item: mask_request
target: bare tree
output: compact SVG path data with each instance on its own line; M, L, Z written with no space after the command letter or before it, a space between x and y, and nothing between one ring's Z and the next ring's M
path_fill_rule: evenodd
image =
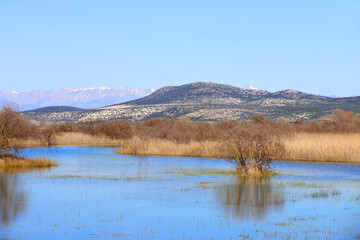
M0 156L7 156L16 155L18 151L19 147L19 140L26 138L31 135L35 128L27 119L23 118L17 110L11 106L3 106L0 111Z

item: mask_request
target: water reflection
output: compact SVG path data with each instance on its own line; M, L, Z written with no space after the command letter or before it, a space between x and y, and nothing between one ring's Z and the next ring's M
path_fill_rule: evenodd
M26 206L26 200L24 192L20 188L18 182L17 175L15 174L0 172L0 221L1 221L0 225L7 225L12 222L16 220L17 215L21 212L25 210Z
M232 182L220 187L216 191L217 202L221 203L222 208L225 212L227 216L232 216L239 220L259 220L263 219L272 211L282 211L285 200L283 193L275 186L271 182L271 177L260 177L250 176L246 177L237 177L236 181Z

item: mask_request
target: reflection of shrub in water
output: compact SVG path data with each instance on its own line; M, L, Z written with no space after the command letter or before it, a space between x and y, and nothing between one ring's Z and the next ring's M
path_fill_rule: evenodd
M244 176L237 178L235 183L230 183L217 189L216 194L217 201L221 203L221 205L228 215L232 215L236 218L242 220L258 220L263 219L268 215L269 211L278 211L282 210L284 202L284 196L276 187L272 185L269 177Z
M8 225L10 222L15 220L18 214L24 210L26 201L24 193L20 191L17 180L17 176L13 174L0 173L0 217L1 225Z

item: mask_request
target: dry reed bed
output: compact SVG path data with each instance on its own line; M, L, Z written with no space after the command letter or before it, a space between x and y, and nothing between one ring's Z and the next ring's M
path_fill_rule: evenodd
M55 135L55 137L54 141L55 145L65 145L92 146L120 146L121 144L121 140L116 139L112 139L108 137L104 136L96 135L92 135L76 132L71 132L73 133L68 133Z
M308 133L301 133L290 136L282 137L280 141L284 144L285 150L285 154L278 157L279 160L302 161L337 162L360 163L360 134L340 134ZM209 141L201 142L190 142L189 144L177 143L172 141L159 139L149 140L148 141L137 138L132 138L132 139L124 142L122 149L117 153L133 155L146 155L169 156L200 157L204 157L221 158L224 154L221 147L221 143Z
M58 146L121 146L121 140L116 139L112 139L106 136L95 135L91 135L78 132L71 132L69 133L62 133L54 135L52 141L51 140L51 145ZM23 141L21 144L22 147L31 147L44 146L45 144L39 140L37 139L30 139Z
M350 134L319 133L318 133L300 133L292 136L284 137L280 140L284 143L286 154L280 159L285 160L310 161L342 162L360 163L360 134L356 133Z
M59 165L55 162L54 162L47 158L38 158L30 159L32 158L14 157L3 157L1 158L0 159L0 168L34 168L49 167L56 166Z
M196 157L214 157L218 154L217 151L219 143L210 141L200 142L192 141L188 144L182 143L177 143L169 140L153 139L146 141L136 137L131 139L124 142L122 148L117 152L122 154L137 155L145 155L168 156Z
M94 135L96 136L74 132L55 135L53 145L88 146L122 146L118 153L133 155L147 155L170 156L199 157L206 157L219 158L222 154L220 147L221 143L214 141L192 141L188 144L182 143L177 143L173 141L160 139L144 140L137 137L125 141L117 140L113 140L109 137ZM293 135L281 137L281 141L285 147L285 155L279 156L279 160L310 161L343 162L356 163L360 163L360 134L356 133L343 134L327 133L299 133ZM39 141L32 140L23 142L22 146L26 147L41 146L45 145Z

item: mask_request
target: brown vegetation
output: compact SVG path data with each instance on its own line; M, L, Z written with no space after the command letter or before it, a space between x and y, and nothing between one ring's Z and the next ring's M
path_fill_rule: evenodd
M19 146L19 140L28 138L32 133L32 124L28 120L23 118L20 113L13 108L9 106L3 106L0 112L0 157L5 156L10 156L16 154L18 150Z
M16 156L19 152L20 144L23 140L33 138L39 138L39 134L38 127L26 119L22 117L20 113L10 106L3 106L0 112L0 168L27 167L47 167L56 166L57 164L48 159L44 158L30 159Z
M268 170L270 162L275 159L284 160L303 160L349 162L360 162L360 125L359 114L337 109L330 114L322 117L318 122L305 122L301 120L289 123L285 117L280 117L274 122L268 120L264 115L256 114L247 122L228 121L214 122L193 122L186 118L155 118L140 122L131 122L127 120L97 121L80 122L75 124L67 124L35 125L21 117L20 113L9 107L3 107L0 114L0 155L5 156L15 154L19 146L81 145L94 146L120 146L122 154L212 157L227 159L234 164L237 170L243 172Z
M232 139L228 140L223 144L219 150L219 157L225 158L233 164L238 172L245 173L261 173L270 171L270 164L274 159L278 158L283 155L284 151L284 146L277 138L273 136L269 136L265 133L244 131L245 132L238 132L234 135Z
M342 162L360 162L360 125L359 114L337 109L330 114L321 118L319 122L309 122L297 121L289 124L285 118L278 118L276 122L270 122L262 115L254 115L251 121L246 122L224 121L217 123L194 123L186 119L151 119L147 121L133 124L135 138L126 141L119 153L143 155L163 155L209 157L224 158L232 162L238 171L245 172L253 171L258 172L269 170L270 162L275 159L282 160L303 160Z
M47 167L51 167L59 165L55 162L54 162L47 158L36 158L32 159L20 157L10 156L6 156L8 157L1 157L0 160L0 168L32 168Z
M281 140L286 150L285 154L279 159L286 160L309 161L343 162L360 163L360 133L297 133L297 134L282 137Z
M146 140L136 137L124 142L122 148L117 152L122 154L137 155L146 155L167 156L198 157L214 157L218 155L218 149L219 143L210 141L201 142L197 141L192 141L188 143L178 143L169 140L153 139Z

